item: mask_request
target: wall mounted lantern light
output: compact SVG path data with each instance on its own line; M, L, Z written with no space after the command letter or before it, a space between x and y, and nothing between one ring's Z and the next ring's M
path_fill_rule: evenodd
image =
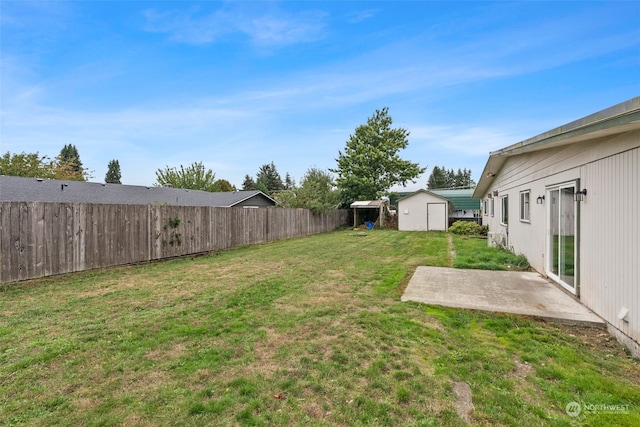
M574 200L579 202L584 201L584 199L587 194L587 189L583 189L579 191L577 191L574 195Z
M545 198L545 196L543 195L539 196L538 196L536 200L536 204L544 204Z

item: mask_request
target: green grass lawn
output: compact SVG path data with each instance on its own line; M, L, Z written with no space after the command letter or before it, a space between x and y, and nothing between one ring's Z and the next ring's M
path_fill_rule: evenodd
M482 238L452 235L456 255L453 261L453 267L458 268L466 268L492 270L525 270L529 268L529 264L526 258L522 255L516 255L509 251L496 247L488 247L486 238Z
M398 301L416 265L452 266L447 234L372 230L362 237L349 230L237 249L201 257L82 273L12 284L0 287L0 425L84 426L259 425L377 425L466 426L457 411L453 382L465 382L471 387L474 409L470 417L472 425L507 426L640 425L640 367L604 330L554 324L516 316L459 310ZM624 412L582 411L578 417L568 417L564 407L573 400L584 405L623 405ZM463 255L476 240L453 239L456 253ZM478 253L489 249L482 245L471 250Z

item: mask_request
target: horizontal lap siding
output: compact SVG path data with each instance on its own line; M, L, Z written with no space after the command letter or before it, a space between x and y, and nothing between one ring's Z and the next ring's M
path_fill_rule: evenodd
M637 132L633 132L610 137L605 137L561 147L550 148L545 150L536 151L512 157L507 161L491 186L491 190L495 189L506 190L523 186L530 182L538 180L545 180L552 176L561 174L577 167L597 161L637 147Z
M84 270L149 261L227 249L239 246L279 240L299 236L331 231L346 223L347 213L343 210L316 216L306 209L286 209L264 208L258 209L172 206L77 204L25 202L0 202L0 250L1 282L8 282Z

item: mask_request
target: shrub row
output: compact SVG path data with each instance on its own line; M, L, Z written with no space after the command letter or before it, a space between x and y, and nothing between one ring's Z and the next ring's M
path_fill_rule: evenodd
M488 232L488 226L482 226L472 221L456 221L450 226L448 231L455 234L462 235L481 235L486 236Z

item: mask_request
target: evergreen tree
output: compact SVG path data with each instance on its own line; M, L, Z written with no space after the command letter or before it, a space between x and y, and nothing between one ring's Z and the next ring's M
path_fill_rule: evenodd
M464 178L464 186L470 187L474 187L476 185L475 181L471 178L472 171L469 169L468 171L466 168L463 170Z
M295 187L295 182L288 172L287 172L285 176L284 185L284 189L289 190L294 189Z
M88 177L87 171L83 167L78 151L75 145L71 144L66 144L61 150L58 156L56 157L54 166L56 170L57 179L65 179L70 180L85 181Z
M261 191L261 192L270 196L273 196L273 194L271 194L269 190L263 182L257 182L255 186L255 190Z
M453 186L454 188L461 187L465 186L465 177L460 168L459 168L454 176L454 181Z
M446 171L447 181L446 187L443 188L451 188L455 187L455 183L456 179L455 173L453 169L450 169Z
M434 189L449 188L449 174L444 167L441 168L436 165L433 169L431 174L428 179L427 184L427 189Z
M271 195L275 192L285 189L285 186L276 168L275 164L272 162L269 164L265 164L261 166L257 174L256 179L256 187L267 194Z
M69 165L70 169L75 172L83 172L82 163L80 159L78 151L75 145L67 144L61 149L60 153L57 158L61 163L65 163Z
M117 184L121 184L121 172L120 168L119 161L113 158L108 164L108 170L105 177L105 183Z
M242 186L242 190L248 191L249 190L256 190L256 184L252 177L247 174L246 176L245 174L244 180Z
M452 169L447 170L443 167L435 166L432 172L428 179L427 186L428 189L436 189L457 188L474 186L475 182L471 178L471 170L466 169L462 170L460 169L456 172Z

